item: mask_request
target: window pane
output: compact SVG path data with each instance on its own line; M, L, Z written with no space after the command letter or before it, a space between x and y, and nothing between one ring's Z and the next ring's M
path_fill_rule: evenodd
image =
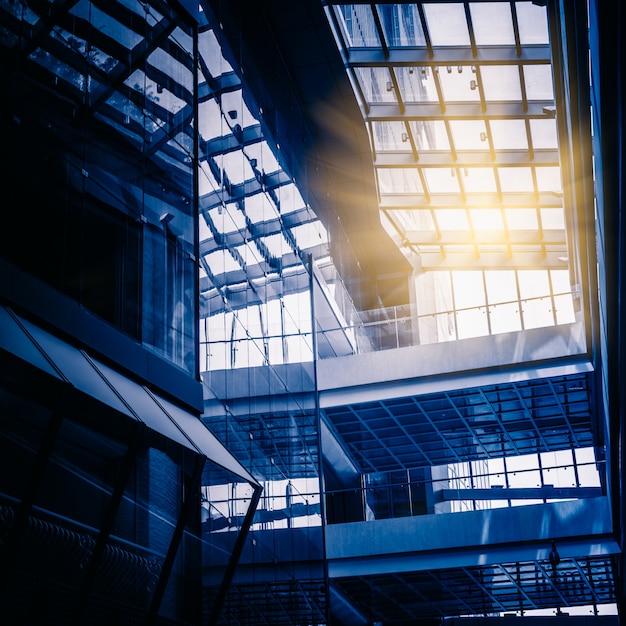
M469 224L466 212L464 209L438 209L434 211L438 227L442 230L469 230Z
M557 127L555 119L530 119L530 125L532 142L535 149L557 149L558 145Z
M498 209L471 209L470 214L472 224L475 230L504 230L504 225L501 211Z
M475 193L480 192L489 193L497 191L494 172L493 168L481 168L471 167L463 170L462 183L466 192L471 193Z
M470 46L469 33L464 8L462 4L424 4L427 25L433 46Z
M490 120L490 130L495 150L523 149L528 150L528 140L526 130L526 125L523 120Z
M401 4L397 5L377 5L387 42L390 47L405 46L425 46L425 38L416 4Z
M371 9L368 5L341 5L337 7L338 19L349 47L380 47L380 42Z
M530 44L548 44L549 40L546 8L534 4L530 2L516 2L516 7L521 45Z
M356 67L355 73L366 101L370 103L389 102L396 102L397 100L395 92L393 88L390 74L387 68L372 67L368 68Z
M438 101L438 96L434 80L431 75L430 69L427 67L425 75L420 68L410 67L396 67L395 70L401 95L403 99L406 103L419 102L434 102Z
M458 66L454 66L441 67L439 71L439 77L445 102L474 102L479 101L480 97L478 89L471 89L471 81L475 79L475 76L467 66Z
M424 172L429 189L431 193L459 193L459 185L455 170L446 168L424 168Z
M554 97L551 66L546 63L541 65L524 65L523 68L526 92L526 96L528 100L546 100L553 101Z
M452 120L450 123L451 132L454 143L454 147L458 150L489 150L489 145L486 139L486 126L484 120Z
M531 167L502 167L498 169L501 188L503 192L533 192L534 188L531 171Z
M507 227L512 230L537 230L538 226L537 213L535 209L506 209L505 214L506 215Z
M484 3L474 3L470 4L471 15L474 32L477 45L514 45L515 41L510 7L508 4L496 2L486 2Z
M448 151L450 147L444 121L410 121L409 124L415 141L419 151L432 151L437 150L444 151Z
M519 71L517 66L509 65L495 65L493 66L482 66L480 70L485 94L485 99L489 101L521 101L521 89Z
M537 186L539 191L558 192L562 190L560 167L537 167L536 170Z

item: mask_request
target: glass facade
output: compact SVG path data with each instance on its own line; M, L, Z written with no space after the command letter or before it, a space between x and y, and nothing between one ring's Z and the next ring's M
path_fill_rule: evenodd
M195 344L196 340L195 307L197 288L195 254L196 145L195 32L194 22L185 11L159 3L113 3L106 8L85 0L60 11L54 2L36 6L18 2L2 2L2 62L7 74L2 122L2 186L18 189L1 235L2 256L22 270L45 282L146 347L191 374L196 374ZM23 72L16 69L18 61L29 68Z
M600 337L597 276L606 281L604 248L597 273L585 3L486 0L377 3L303 0L285 12L282 3L209 0L194 2L16 2L0 2L0 59L5 89L0 112L2 175L8 206L0 242L0 335L0 597L5 615L31 623L283 625L401 625L447 618L617 613L621 537L615 527L620 434L609 418L609 332Z

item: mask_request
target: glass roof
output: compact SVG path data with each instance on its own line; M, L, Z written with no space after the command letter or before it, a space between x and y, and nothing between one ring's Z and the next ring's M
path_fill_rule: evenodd
M421 2L401 4L330 3L330 18L370 134L378 182L380 209L388 219L389 230L410 259L419 258L421 270L467 267L469 249L473 268L521 267L567 269L561 259L567 256L563 217L563 201L546 8L527 2ZM491 246L497 243L505 255L493 257ZM523 229L516 211L525 211Z

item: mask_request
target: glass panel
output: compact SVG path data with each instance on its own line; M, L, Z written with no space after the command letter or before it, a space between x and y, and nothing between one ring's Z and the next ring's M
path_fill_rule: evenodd
M383 67L357 67L354 70L364 96L368 103L398 102L396 96L388 69Z
M390 217L397 223L401 225L403 231L414 229L425 230L436 230L431 211L414 209L415 210L395 210L389 212Z
M485 304L485 295L482 271L454 271L452 274L458 335L459 339L480 336L488 334L488 328Z
M557 321L558 324L571 323L575 322L575 316L573 300L571 293L570 276L568 270L550 270L550 276L553 293L557 294L554 298Z
M502 192L534 192L534 187L531 169L530 167L501 167L497 169Z
M536 209L506 209L505 211L507 227L512 230L537 230L538 226L537 213Z
M450 147L444 121L409 121L409 125L413 134L413 136L419 151L448 151Z
M558 147L557 124L555 119L531 119L530 124L531 136L534 149L557 149Z
M438 227L442 230L469 230L469 224L466 211L463 209L435 209L435 216Z
M489 270L485 272L485 277L487 292L487 301L491 304L496 304L508 302L515 302L517 306L518 297L516 275L514 270Z
M489 121L490 130L493 143L495 150L510 150L519 149L528 150L528 141L525 121L515 119L507 120L494 120Z
M471 3L470 8L476 43L478 46L485 45L515 45L515 40L510 5L499 2L486 2L484 3Z
M250 161L256 160L255 167L264 173L272 173L280 170L281 168L271 149L265 140L245 146L243 151Z
M201 56L207 65L210 73L213 78L217 78L226 73L233 72L232 66L226 61L221 53L221 49L213 30L206 30L199 33L198 44L198 49Z
M498 209L470 209L470 216L474 230L504 230L504 223L502 217L502 212Z
M421 22L416 4L397 4L392 5L377 5L388 46L392 47L405 46L425 46L425 39Z
M376 170L379 189L380 193L416 193L423 192L422 186L418 172L416 168L377 168Z
M380 41L370 6L366 5L340 5L336 7L338 20L349 47L380 47Z
M489 150L489 145L486 139L486 126L484 120L452 120L449 122L455 149L460 151L467 150Z
M446 4L424 4L427 25L433 46L470 46L469 33L463 3Z
M486 193L497 192L494 172L493 168L484 168L470 167L464 169L461 180L465 191L469 193L475 193L479 192Z
M449 66L440 69L438 76L440 81L445 102L476 102L480 100L480 94L478 89L472 89L472 81L475 80L475 76L467 66L457 65L459 66Z
M441 168L424 168L424 172L430 193L458 193L460 189L455 169Z
M523 69L526 93L527 100L543 100L554 101L554 96L551 65L546 64L536 65L524 65Z
M542 225L544 229L565 229L564 212L562 209L552 209L542 208L540 211Z
M549 38L546 8L530 2L516 2L515 6L517 12L520 41L522 45L529 44L549 44Z
M372 122L372 133L374 140L374 146L376 151L402 151L411 152L411 145L405 124L399 121L383 121L381 122Z
M560 167L537 167L535 170L537 182L537 186L539 191L555 192L559 193L562 189Z
M550 287L548 279L548 272L544 270L519 270L518 275L520 294L522 301L522 308L525 328L532 328L553 325L554 321L551 298L549 297L540 297L550 294Z
M521 92L520 77L518 67L513 65L483 65L480 70L486 101L521 101L522 96Z
M401 95L405 103L428 102L438 102L438 97L435 82L429 68L403 67L396 67L395 70Z
M242 150L226 153L216 158L216 160L227 176L231 184L240 184L247 180L254 179L254 173L251 168L249 162L244 156Z

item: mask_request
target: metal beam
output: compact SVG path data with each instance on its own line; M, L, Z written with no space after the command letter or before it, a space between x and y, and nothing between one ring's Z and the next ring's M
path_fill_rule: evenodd
M483 245L488 246L507 245L532 247L547 245L566 249L566 238L564 229L534 230L513 230L487 231L475 230L472 236L469 230L441 230L437 232L434 228L427 230L404 230L404 235L412 244L421 245L439 245L443 246L456 245L464 245L468 246Z
M559 154L557 150L534 150L532 157L528 150L510 150L506 151L500 150L496 151L494 160L488 148L483 151L457 152L455 159L450 152L432 151L419 151L419 167L444 167L448 168L512 166L524 165L529 166L560 166ZM380 167L403 167L416 165L417 161L414 157L412 151L408 150L404 151L376 151L375 166Z
M563 200L561 194L549 193L504 193L500 196L494 193L485 193L467 194L464 199L460 193L426 195L422 193L409 193L381 194L380 203L381 210L404 209L421 209L426 208L441 209L452 208L456 209L489 208L531 208L535 207L550 208L563 208Z
M522 48L522 53L519 57L516 48L513 44L512 46L497 46L486 48L477 48L475 57L469 47L444 47L434 48L432 57L426 47L407 47L390 49L387 57L380 48L360 49L355 48L350 50L349 67L391 66L424 67L436 68L449 65L493 65L550 64L550 45L540 45Z
M437 492L437 497L444 501L483 500L536 499L576 499L602 496L602 491L601 487L571 487L561 488L550 486L545 486L537 488L497 488L483 489L479 488L465 489L443 489Z
M423 269L529 269L566 269L567 265L563 260L563 250L555 251L518 251L514 250L491 251L479 250L455 251L446 249L438 251L424 251L418 250L420 257L420 262Z
M522 102L487 102L484 111L480 102L456 103L447 103L443 113L439 102L427 103L418 103L404 102L404 112L398 104L390 103L370 103L368 112L363 113L366 122L403 119L422 120L435 120L518 119L548 119L553 117L554 102L550 100L529 102L526 109Z

